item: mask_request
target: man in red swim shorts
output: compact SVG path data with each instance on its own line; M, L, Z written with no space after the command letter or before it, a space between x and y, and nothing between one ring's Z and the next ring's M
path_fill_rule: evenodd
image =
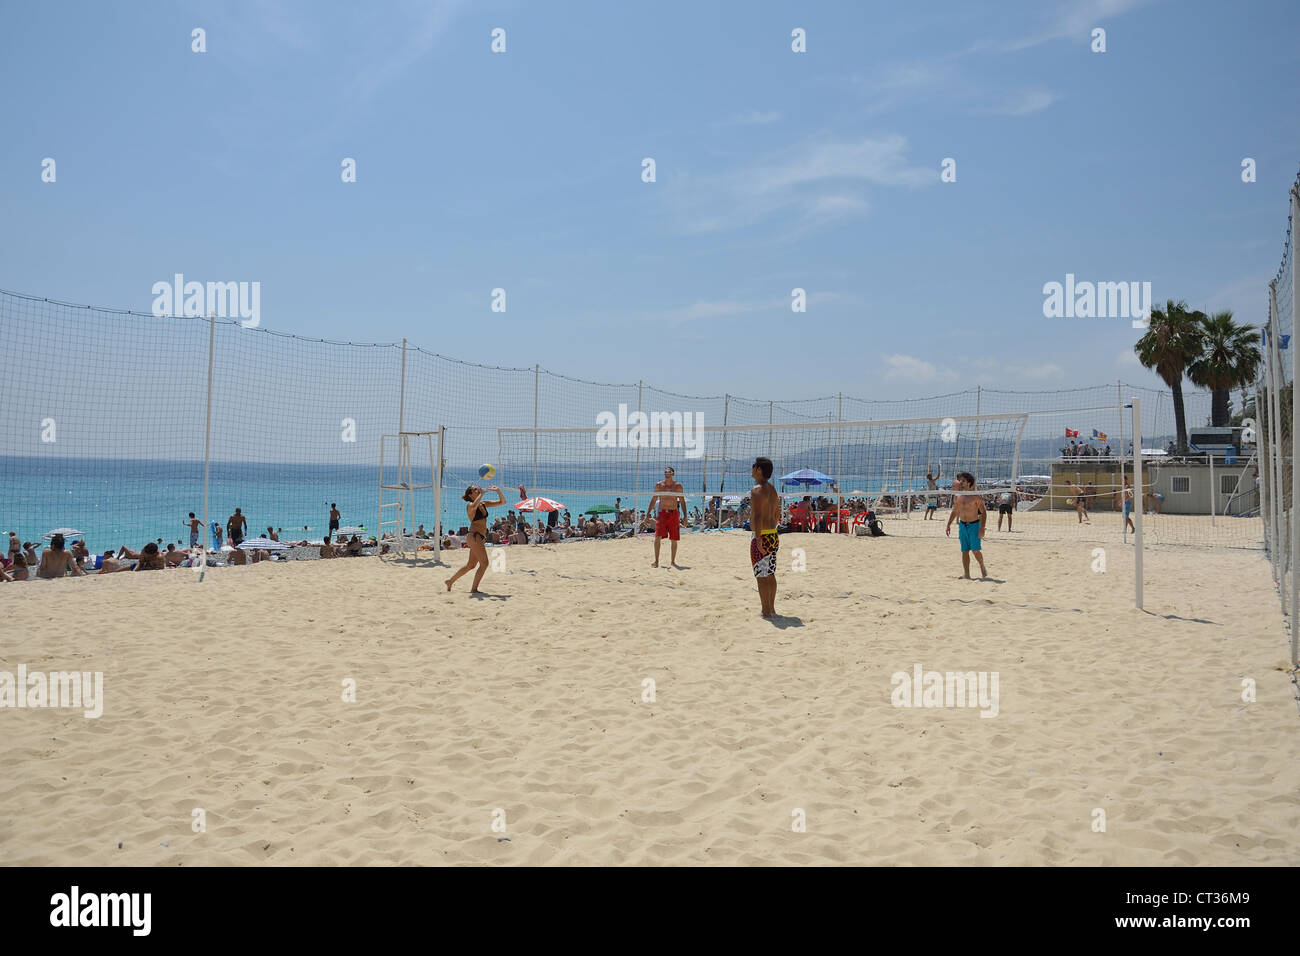
M656 483L655 493L647 507L647 513L659 505L655 527L654 550L655 559L651 567L659 567L661 539L668 537L672 543L670 563L675 567L680 531L680 517L686 506L684 498L681 494L683 486L675 480L675 472L671 466L664 469L664 479Z

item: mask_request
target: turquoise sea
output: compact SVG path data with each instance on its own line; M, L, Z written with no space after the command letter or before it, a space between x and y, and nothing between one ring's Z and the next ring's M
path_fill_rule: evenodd
M203 519L203 462L195 461L101 459L0 456L0 531L16 531L22 540L36 540L55 527L70 527L86 533L89 548L100 551L125 545L136 548L151 540L188 543L187 517L190 510ZM374 531L378 518L378 466L213 462L210 469L208 517L223 526L238 505L247 517L250 535L263 534L268 525L283 530L281 538L319 540L326 532L331 501L338 504L344 526L357 525ZM624 507L633 506L635 488L648 492L660 475L644 467L639 477L629 469L576 470L538 467L535 483L541 494L560 499L575 521L580 513L597 504L614 505L615 494L622 494ZM719 461L679 463L678 474L692 508L701 506L704 493L746 494L752 483L745 462L728 462L725 486ZM486 483L478 478L476 466L448 466L443 495L443 524L454 528L466 523L461 498L467 483L498 484L508 502L518 501L517 487L522 481L533 495L533 472L498 475ZM419 523L433 530L434 500L432 490L416 491L414 514L406 515L406 527L413 531ZM870 478L845 476L841 490L898 488L897 476L883 473ZM428 468L413 475L417 484L430 482Z

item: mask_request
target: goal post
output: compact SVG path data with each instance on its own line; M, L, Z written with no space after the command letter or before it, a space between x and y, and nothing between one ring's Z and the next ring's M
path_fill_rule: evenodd
M441 540L441 496L445 458L444 449L445 427L430 431L404 431L380 436L377 542L381 550L384 543L390 543L393 552L400 556L419 557L422 540L431 540L431 550L435 563L440 560ZM425 539L418 538L414 527L423 511L418 506L421 491L432 492L432 529Z

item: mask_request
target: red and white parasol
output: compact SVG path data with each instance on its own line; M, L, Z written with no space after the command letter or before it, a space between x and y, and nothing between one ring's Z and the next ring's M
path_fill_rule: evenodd
M561 503L545 497L536 497L522 500L513 506L514 509L523 512L549 512L562 510L565 506Z

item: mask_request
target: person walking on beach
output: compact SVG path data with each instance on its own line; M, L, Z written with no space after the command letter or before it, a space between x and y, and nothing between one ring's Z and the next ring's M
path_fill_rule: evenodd
M241 508L237 507L233 515L228 519L227 526L227 532L229 540L232 546L237 548L242 542L244 538L247 526L247 522L246 518L242 513Z
M774 606L777 588L776 565L779 548L779 529L781 510L780 498L770 482L774 464L767 457L756 457L752 467L752 476L755 483L750 492L751 524L750 560L759 593L762 618L776 618Z
M961 577L970 580L970 552L974 552L980 567L982 579L988 576L981 549L981 540L984 536L988 515L981 496L977 494L957 494L945 530L947 536L951 537L951 525L954 519L959 519L959 535L964 573ZM957 473L954 485L954 491L974 491L976 484L974 476L968 472Z
M471 595L479 594L478 586L489 565L485 544L486 538L488 508L504 506L506 500L497 486L488 486L486 490L495 492L497 501L484 501L484 488L472 485L467 488L463 498L466 503L466 512L470 522L470 528L466 543L470 555L466 565L445 582L449 593L455 581L473 568L477 568L470 592Z
M927 486L931 493L926 496L925 516L925 520L932 520L937 513L938 503L938 478L941 477L941 462L936 472L932 474L927 472L926 476Z
M189 524L189 547L192 549L197 548L199 543L199 536L200 520L197 519L194 512L190 512L188 518L185 523Z
M341 515L335 503L331 503L330 508L328 534L332 536L337 531L340 526Z
M647 507L647 514L658 505L654 542L654 561L651 566L659 567L661 540L667 536L671 542L670 564L677 568L676 559L680 536L681 512L686 506L685 499L680 493L684 490L682 485L675 480L675 470L670 466L665 468L663 480L656 483L653 495Z

